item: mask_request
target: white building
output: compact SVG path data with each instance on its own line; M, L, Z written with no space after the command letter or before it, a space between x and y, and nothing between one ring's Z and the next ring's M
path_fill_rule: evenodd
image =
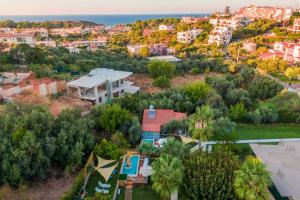
M228 27L222 26L219 26L215 27L211 33L210 32L208 43L210 44L214 44L214 43L218 45L227 45L229 44L232 37L232 32L230 28Z
M51 47L56 48L57 46L56 42L53 40L47 40L43 41L36 41L35 44L37 46L47 47Z
M88 74L76 80L67 83L67 93L70 95L74 95L84 100L90 101L95 104L99 104L104 103L113 98L121 96L127 93L134 94L139 92L140 88L133 86L132 87L133 83L127 80L128 77L132 75L132 72L118 71L111 69L102 68L98 68L93 70Z
M140 52L143 47L148 47L145 45L128 45L127 48L128 52L133 55L137 55L141 53Z
M172 25L166 25L162 24L160 25L159 26L159 30L162 31L173 31L174 30L174 26Z
M18 32L18 33L22 34L26 34L39 35L39 36L48 38L49 34L48 30L44 28L27 28L23 29L19 29Z
M296 18L294 21L293 27L292 30L293 33L300 33L300 18Z
M35 44L34 35L30 34L21 34L15 33L17 34L0 34L0 42L3 42L9 44L27 44L31 46L34 46Z
M195 30L190 30L183 32L178 32L177 35L177 41L181 43L190 43L196 39L203 31L202 29L193 29Z
M227 18L214 18L210 19L210 25L211 23L214 27L219 26L225 26L229 27L234 30L235 30L239 27L242 26L241 20L237 18L225 19Z
M247 42L243 43L243 49L244 49L248 52L252 53L256 51L257 45L256 43L250 42Z

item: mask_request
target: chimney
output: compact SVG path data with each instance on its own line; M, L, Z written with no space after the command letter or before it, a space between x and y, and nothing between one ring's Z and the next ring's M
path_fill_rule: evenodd
M151 119L155 119L156 115L156 112L153 105L150 105L149 107L148 114L148 118Z

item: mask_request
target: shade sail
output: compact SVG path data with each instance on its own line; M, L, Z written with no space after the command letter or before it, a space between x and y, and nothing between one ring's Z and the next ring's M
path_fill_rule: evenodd
M101 168L95 168L95 170L97 170L105 180L107 182L109 179L113 171L117 166L119 164L116 164L110 167L104 168L99 167Z
M96 168L100 168L112 163L113 162L115 162L115 160L107 160L103 159L98 156L97 155L98 163L98 164Z

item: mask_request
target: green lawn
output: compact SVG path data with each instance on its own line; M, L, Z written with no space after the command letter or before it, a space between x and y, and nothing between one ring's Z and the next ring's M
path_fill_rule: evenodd
M134 186L133 191L133 198L131 199L136 200L156 200L160 199L160 198L156 192L152 189L151 185L147 185L143 186Z
M240 124L239 124L237 128L237 132L239 137L238 139L240 140L255 139L270 139L289 138L300 138L300 125L291 125L281 124L261 125Z

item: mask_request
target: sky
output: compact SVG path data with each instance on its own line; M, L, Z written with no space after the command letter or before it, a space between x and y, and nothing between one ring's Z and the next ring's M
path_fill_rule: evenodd
M180 14L189 13L209 13L223 10L225 6L230 6L233 11L241 7L252 4L261 5L278 6L297 7L298 1L300 6L300 0L0 0L0 15L58 15L63 14L67 15L78 14L163 14L171 14L176 13Z

